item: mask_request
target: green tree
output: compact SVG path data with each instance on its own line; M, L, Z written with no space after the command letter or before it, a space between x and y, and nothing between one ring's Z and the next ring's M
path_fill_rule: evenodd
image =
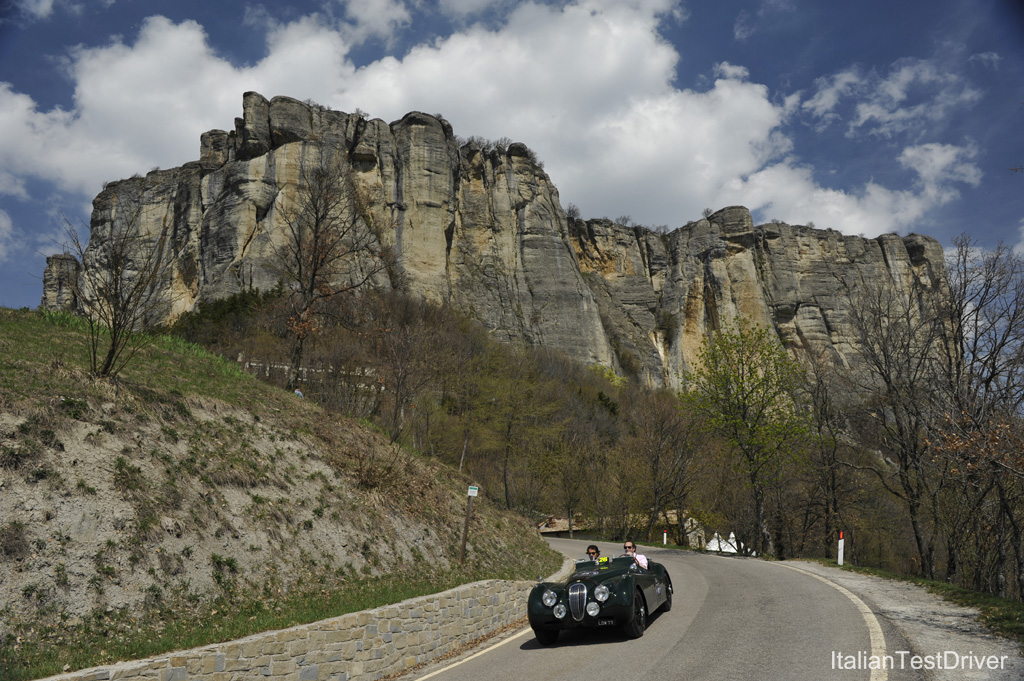
M774 555L775 548L768 522L766 503L771 488L778 480L785 462L804 445L809 429L805 412L795 402L794 396L801 379L801 369L769 330L741 322L733 328L716 332L701 346L696 366L687 379L694 404L707 420L708 427L728 444L737 455L752 496L756 525L753 549L760 553Z

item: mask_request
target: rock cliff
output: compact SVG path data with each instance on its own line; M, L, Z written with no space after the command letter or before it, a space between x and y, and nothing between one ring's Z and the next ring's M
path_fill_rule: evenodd
M756 226L746 208L732 206L666 234L600 219L585 221L566 216L552 183L525 145L460 144L446 120L415 111L390 124L278 96L270 100L252 91L243 97L243 113L232 130L203 133L199 161L108 185L94 201L90 245L110 232L118 195L131 191L143 197L143 230L154 236L165 228L172 244L173 274L165 284L172 294L171 316L247 287L272 288L278 277L266 265L285 228L279 199L286 187L294 187L304 162L324 147L342 151L376 219L388 226L383 237L398 255L399 277L377 281L378 286L400 286L435 301L443 301L479 320L501 338L556 348L583 362L604 364L657 385L677 385L708 330L742 316L772 327L792 346L849 356L842 280L887 278L907 285L942 286L942 248L929 237L889 235L870 240L812 228L775 223ZM45 273L43 307L73 307L65 281L79 272L75 263L55 257ZM96 267L88 250L82 268Z
M795 350L829 355L846 366L856 366L855 335L848 319L850 304L849 288L863 282L888 282L929 295L943 295L945 280L943 251L936 240L920 235L886 235L870 240L837 232L779 223L755 225L747 208L731 206L669 233L657 233L641 228L626 228L606 220L570 221L570 227L581 268L597 300L603 322L620 365L656 384L678 386L708 333L743 318L774 329L786 345Z

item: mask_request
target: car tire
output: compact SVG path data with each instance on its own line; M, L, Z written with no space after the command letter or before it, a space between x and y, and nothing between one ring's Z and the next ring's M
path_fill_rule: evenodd
M672 587L671 579L666 576L666 599L660 608L662 612L667 612L671 610L673 602L673 585Z
M558 629L552 630L534 629L536 639L540 645L547 646L552 645L557 642L560 632Z
M625 635L629 638L634 639L642 637L646 628L646 607L642 596L639 590L634 591L633 608L633 616L631 620L623 625Z

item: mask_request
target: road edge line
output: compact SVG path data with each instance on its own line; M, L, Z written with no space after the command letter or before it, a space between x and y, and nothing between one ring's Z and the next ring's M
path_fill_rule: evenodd
M851 591L829 579L810 571L791 565L779 563L779 565L815 578L829 585L847 597L855 606L861 614L868 628L872 655L879 660L884 660L886 648L884 635L876 615L871 610L864 601ZM887 681L888 675L883 663L882 668L870 670L869 681Z
M423 681L437 675L450 670L464 663L490 652L503 645L519 638L532 631L529 627L525 627L524 630L488 647L469 656L445 666L417 679L416 681Z

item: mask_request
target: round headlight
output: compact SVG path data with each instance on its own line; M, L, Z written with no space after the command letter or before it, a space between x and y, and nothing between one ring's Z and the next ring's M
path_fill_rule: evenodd
M600 607L598 603L592 601L587 604L586 609L587 614L592 617L596 617L600 611Z
M594 598L598 601L603 603L603 602L607 601L610 596L610 591L607 586L602 584L597 586L594 591Z
M545 606L550 607L554 606L557 601L557 594L549 589L543 593L542 597L542 601Z
M565 617L567 612L565 604L559 604L554 607L553 614L557 619L561 619Z

